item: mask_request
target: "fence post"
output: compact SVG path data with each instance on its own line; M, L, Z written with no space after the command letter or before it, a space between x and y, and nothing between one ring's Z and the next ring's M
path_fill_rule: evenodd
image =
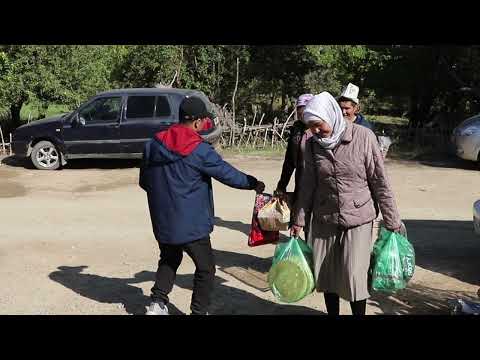
M2 145L2 153L5 153L5 144L4 140L3 133L1 126L0 127L0 134Z

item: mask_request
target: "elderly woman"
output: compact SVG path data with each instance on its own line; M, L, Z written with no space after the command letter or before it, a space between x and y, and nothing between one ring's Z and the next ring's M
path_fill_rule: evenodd
M368 285L368 272L372 247L372 222L377 216L376 203L382 213L385 227L391 231L400 231L402 225L393 194L385 170L382 156L375 136L371 130L345 120L339 105L329 92L324 92L311 99L304 110L304 121L314 135L307 141L305 152L305 164L295 209L294 224L291 230L292 235L298 235L307 222L311 222L307 240L314 252L314 271L317 291L324 293L328 315L339 315L339 297L349 301L354 315L364 315L366 310L366 300L369 296Z

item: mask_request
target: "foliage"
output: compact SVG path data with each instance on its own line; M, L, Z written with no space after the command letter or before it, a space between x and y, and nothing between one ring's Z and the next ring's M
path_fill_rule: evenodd
M239 60L239 76L236 97L236 112L240 118L255 111L267 113L266 121L271 121L274 116L282 116L293 111L295 99L302 93L328 91L336 97L349 81L359 86L362 113L402 117L407 116L412 124L421 126L442 113L456 113L459 118L480 112L480 47L413 46L317 45L262 46L240 45L115 45L109 46L67 45L0 45L0 110L9 112L16 127L20 124L20 109L26 104L41 117L56 103L70 110L96 93L112 88L166 86L197 89L206 93L214 103L231 107L236 78L236 61Z

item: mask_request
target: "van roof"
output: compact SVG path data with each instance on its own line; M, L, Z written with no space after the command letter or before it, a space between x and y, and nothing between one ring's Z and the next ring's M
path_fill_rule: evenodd
M197 90L186 89L170 88L124 88L122 89L116 89L98 93L97 96L125 94L177 94L182 95L193 94L197 94L201 96L205 96L203 93Z

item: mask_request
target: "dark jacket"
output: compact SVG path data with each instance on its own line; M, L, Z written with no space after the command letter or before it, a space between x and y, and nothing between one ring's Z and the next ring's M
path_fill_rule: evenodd
M240 189L254 189L258 183L256 179L237 170L222 159L212 146L202 141L199 135L192 130L177 124L166 131L158 134L145 145L139 180L140 185L147 193L151 220L154 234L159 243L178 245L195 241L208 235L213 231L214 221L214 204L211 178L214 178L226 185Z
M302 159L302 154L300 148L301 140L307 128L301 121L297 121L291 126L288 142L287 149L285 155L281 176L276 188L285 192L289 182L295 169L295 178L296 188L295 193L297 190L297 184L299 184L299 180L301 175L301 166L300 166Z
M374 131L374 129L373 124L372 124L367 120L366 120L364 116L360 114L357 114L356 118L354 122L355 124L363 126L368 128L373 131Z

